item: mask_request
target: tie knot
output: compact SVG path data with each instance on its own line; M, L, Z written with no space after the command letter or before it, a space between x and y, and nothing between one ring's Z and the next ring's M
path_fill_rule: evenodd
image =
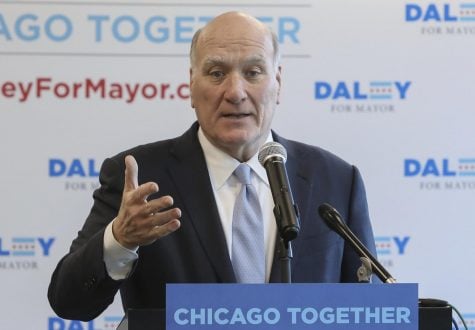
M251 169L246 163L242 163L235 169L234 173L240 183L247 185L251 184Z

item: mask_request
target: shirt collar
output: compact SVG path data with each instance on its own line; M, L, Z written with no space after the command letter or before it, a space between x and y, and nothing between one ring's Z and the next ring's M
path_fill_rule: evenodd
M213 188L217 191L223 186L240 163L240 162L216 147L209 141L202 131L201 126L198 131L198 139L203 150ZM259 179L267 185L269 185L267 175L264 167L258 162L258 152L253 157L246 162L257 175ZM269 142L273 141L271 132L270 132L265 142Z

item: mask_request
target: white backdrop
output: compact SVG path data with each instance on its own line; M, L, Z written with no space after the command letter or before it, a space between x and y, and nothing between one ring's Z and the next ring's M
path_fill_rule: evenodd
M475 2L451 1L301 0L215 1L103 1L98 2L56 1L0 1L0 198L2 219L0 226L1 329L86 329L105 330L115 326L122 315L119 299L98 318L89 324L59 319L49 307L46 296L50 276L57 262L66 252L89 211L92 191L97 185L97 172L103 159L132 146L179 135L194 121L194 115L188 101L188 48L193 32L211 17L228 10L244 10L262 19L278 33L283 51L283 94L273 128L284 136L327 148L360 168L365 179L380 260L399 281L420 283L420 296L442 298L457 306L475 329L475 310L473 278L475 191L474 87L475 83Z

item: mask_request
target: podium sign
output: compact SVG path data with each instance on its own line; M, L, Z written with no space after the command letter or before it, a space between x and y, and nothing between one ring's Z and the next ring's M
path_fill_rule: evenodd
M348 330L379 329L392 330L418 330L418 291L417 284L266 284L168 284L167 289L166 310L166 329L171 330L195 328L204 329L305 329Z

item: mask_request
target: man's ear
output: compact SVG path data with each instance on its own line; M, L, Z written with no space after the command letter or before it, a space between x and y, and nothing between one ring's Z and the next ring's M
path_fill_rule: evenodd
M280 100L281 82L281 73L282 67L279 65L276 71L276 80L278 84L277 97L276 103L279 104L280 104Z

